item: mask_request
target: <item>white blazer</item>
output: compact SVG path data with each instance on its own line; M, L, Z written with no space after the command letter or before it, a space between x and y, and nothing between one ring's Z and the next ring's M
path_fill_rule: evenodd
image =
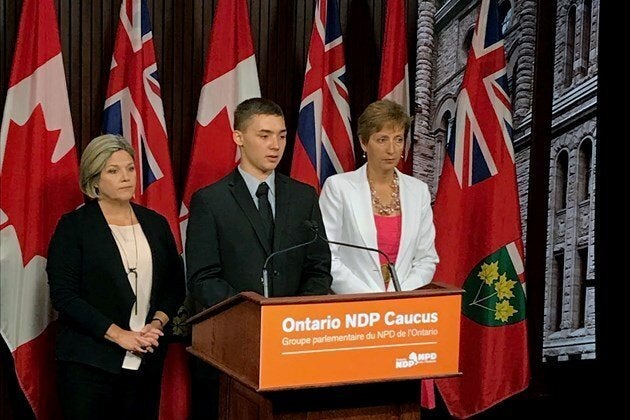
M398 172L402 220L399 250L395 266L402 290L412 290L428 284L432 279L438 259L434 244L435 236L430 194L427 185L419 179ZM355 171L338 174L328 178L323 187L319 202L328 239L336 241L377 248L377 235L365 165ZM376 292L384 292L385 288L381 273L378 253L330 244L332 257L331 272L333 279L331 289L338 294ZM390 282L387 291L394 291L393 282Z

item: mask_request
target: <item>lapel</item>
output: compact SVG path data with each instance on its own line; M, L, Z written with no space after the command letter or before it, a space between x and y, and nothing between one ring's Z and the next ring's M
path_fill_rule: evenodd
M288 223L291 198L290 190L288 184L288 178L276 172L275 177L275 215L274 222L275 226L274 231L274 240L273 249L276 250L281 249L285 246L283 242Z
M106 260L106 270L111 273L112 281L114 282L116 289L120 291L125 302L135 302L135 295L128 279L127 274L120 255L120 252L110 229L97 201L95 200L86 205L90 219L94 221L94 233L89 235L91 241L96 244L101 250L101 257Z
M229 180L228 187L235 200L244 213L248 221L252 226L261 245L269 256L271 252L271 248L263 228L263 222L246 185L237 168L232 173L231 179ZM275 207L278 207L277 202Z
M399 247L399 252L396 267L407 262L408 254L413 251L412 242L416 236L420 222L420 210L417 204L419 197L412 197L412 185L407 178L396 169L399 182L399 189L401 205L401 235Z
M366 172L366 163L361 167L352 173L351 185L355 188L351 191L349 203L357 226L365 246L374 248L378 248L376 228L373 215L370 190ZM376 252L367 251L376 266L380 266L378 255Z

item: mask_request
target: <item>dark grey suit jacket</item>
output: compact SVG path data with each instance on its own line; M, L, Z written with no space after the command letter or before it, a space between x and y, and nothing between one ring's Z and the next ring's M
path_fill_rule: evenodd
M215 183L196 192L192 197L187 231L186 248L187 281L190 294L203 307L208 307L242 291L253 291L263 294L261 278L264 261L271 252L309 241L314 235L302 224L306 220L313 220L323 227L316 191L312 187L278 173L275 176L275 224L273 250L268 246L262 226L262 220L255 204L239 171L235 169L232 173ZM320 240L310 245L273 257L270 273L270 296L286 296L327 294L332 280L330 273L330 252L327 244Z
M59 360L84 363L115 373L120 372L125 350L103 337L112 323L129 330L129 318L135 299L114 238L98 203L93 201L84 206L63 216L60 220L49 246L47 269L52 304L59 313L59 328L57 338L56 355ZM132 203L133 209L151 248L153 267L152 287L147 322L157 310L164 311L172 320L183 301L185 293L183 267L182 261L166 219L154 211ZM158 346L158 351L152 355L145 356L146 362L159 361L168 346Z

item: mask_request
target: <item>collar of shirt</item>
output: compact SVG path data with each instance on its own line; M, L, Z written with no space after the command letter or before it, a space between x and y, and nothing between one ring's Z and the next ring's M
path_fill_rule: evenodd
M269 192L268 197L272 210L274 216L275 218L275 171L270 174L266 179L260 180L255 177L242 169L239 164L238 170L243 178L250 194L257 208L258 208L258 198L256 194L258 187L262 182L266 182L269 187Z

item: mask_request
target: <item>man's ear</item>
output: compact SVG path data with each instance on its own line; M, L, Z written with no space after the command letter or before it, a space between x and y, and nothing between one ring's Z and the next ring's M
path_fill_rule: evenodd
M233 140L237 146L243 146L242 134L239 130L235 130L234 132L233 130Z

